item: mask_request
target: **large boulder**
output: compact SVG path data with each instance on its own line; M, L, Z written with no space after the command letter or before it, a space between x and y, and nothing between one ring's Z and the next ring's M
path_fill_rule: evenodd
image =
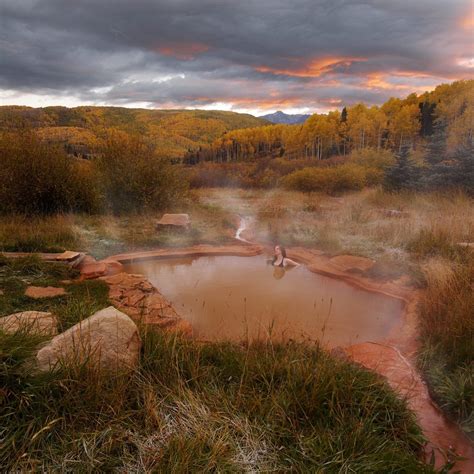
M0 329L6 333L11 334L21 331L36 335L53 336L57 334L57 320L53 313L36 311L26 311L22 312L16 313L0 318Z
M40 371L50 370L67 363L82 364L87 364L101 370L110 371L132 370L138 364L141 342L137 326L128 316L115 308L111 306L98 312L55 337L37 353L36 360Z

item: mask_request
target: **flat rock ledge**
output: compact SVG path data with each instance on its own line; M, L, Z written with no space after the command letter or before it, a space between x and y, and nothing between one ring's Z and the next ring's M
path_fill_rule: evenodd
M115 275L100 278L109 285L109 298L112 304L128 315L135 321L140 323L151 329L158 329L181 334L189 337L192 333L192 327L190 323L181 318L172 305L143 275L133 274L123 272Z
M191 222L190 218L188 214L164 214L161 218L156 224L156 229L164 228L169 228L167 229L176 228L189 229Z
M0 318L0 329L8 334L13 334L21 331L29 334L47 336L53 336L57 334L57 319L51 312L29 311L25 311L16 313Z
M141 345L141 341L136 324L125 314L111 306L99 311L55 337L47 344L39 350L36 356L37 369L42 372L59 368L63 366L72 366L77 367L85 365L103 372L109 372L128 371L134 369L138 364Z

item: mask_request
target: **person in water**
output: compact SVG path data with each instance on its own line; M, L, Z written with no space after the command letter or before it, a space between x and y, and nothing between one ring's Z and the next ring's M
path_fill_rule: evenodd
M283 246L277 245L276 245L274 249L274 256L272 261L272 265L278 267L291 267L298 266L299 264L286 256L286 250Z

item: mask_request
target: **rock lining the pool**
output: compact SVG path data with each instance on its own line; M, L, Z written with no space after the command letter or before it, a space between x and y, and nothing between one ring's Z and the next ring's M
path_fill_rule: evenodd
M119 309L129 316L136 322L140 323L149 329L158 329L168 331L176 332L186 336L192 336L192 327L190 323L180 317L172 305L143 275L133 274L123 272L111 276L101 277L100 279L106 282L109 287L109 298L114 307Z

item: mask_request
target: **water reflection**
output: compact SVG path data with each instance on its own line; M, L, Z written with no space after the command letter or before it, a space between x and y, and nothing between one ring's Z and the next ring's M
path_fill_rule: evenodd
M286 272L284 267L275 266L273 272L273 277L277 280L278 280L282 279L285 275Z

